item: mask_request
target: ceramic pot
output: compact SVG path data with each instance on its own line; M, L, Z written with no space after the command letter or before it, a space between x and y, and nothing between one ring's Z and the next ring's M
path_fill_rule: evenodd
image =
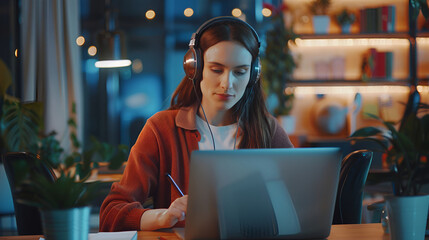
M329 27L330 23L330 17L327 15L316 15L312 17L313 23L314 33L317 34L327 34L328 32Z
M88 240L89 228L89 222L90 208L88 205L87 207L83 207L67 209L51 210L40 210L41 214L43 230L44 234L46 240Z
M295 132L296 120L295 116L291 115L282 115L284 116L279 116L279 120L283 128L289 136Z
M390 234L390 240L396 240L406 239L409 240L423 240L425 237L425 233L428 215L429 201L429 195L420 195L418 196L392 196L386 197L386 206L388 217L388 223Z
M344 24L342 25L341 26L341 30L343 34L349 34L351 29L351 24Z

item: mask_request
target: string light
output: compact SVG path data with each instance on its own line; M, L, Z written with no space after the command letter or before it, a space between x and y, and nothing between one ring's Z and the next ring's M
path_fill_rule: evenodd
M187 17L191 17L194 13L193 9L191 8L186 8L184 11L184 15Z
M145 15L147 19L151 20L155 18L156 14L154 10L147 10Z
M272 15L272 11L268 8L263 8L262 11L262 15L265 17L270 17Z
M88 54L91 56L95 56L97 52L97 48L94 46L90 46L88 49Z
M82 36L80 36L76 38L76 44L79 46L83 46L85 42L85 38Z
M237 8L234 8L232 11L232 15L235 17L239 17L243 14L242 13L241 9Z

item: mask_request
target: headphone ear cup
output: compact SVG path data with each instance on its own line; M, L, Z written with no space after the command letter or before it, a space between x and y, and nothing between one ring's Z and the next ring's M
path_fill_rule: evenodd
M185 55L183 61L183 66L186 76L189 80L194 81L196 73L197 65L197 57L194 49L192 48L190 48Z
M201 54L199 49L194 49L192 46L187 52L184 57L183 63L183 67L187 78L192 81L195 82L195 80L201 78L203 62L201 58Z
M254 60L251 65L251 69L250 78L249 82L248 87L252 87L259 81L261 72L261 65L259 57L256 57L258 58Z

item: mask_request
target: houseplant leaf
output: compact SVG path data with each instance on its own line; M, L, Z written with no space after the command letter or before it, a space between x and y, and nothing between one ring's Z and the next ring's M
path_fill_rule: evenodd
M42 116L43 108L42 103L35 102L33 103L21 103L11 98L5 100L4 104L2 122L3 128L4 126L3 132L9 151L28 151L37 143L39 130L42 123Z

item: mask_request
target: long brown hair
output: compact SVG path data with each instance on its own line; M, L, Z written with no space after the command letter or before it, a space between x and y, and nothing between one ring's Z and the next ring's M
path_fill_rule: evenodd
M255 84L247 87L241 99L233 106L232 111L234 118L239 119L239 125L243 132L242 138L238 148L267 148L271 146L271 134L268 118L269 114L265 105L264 96L260 79ZM252 61L256 61L259 53L259 47L258 42L250 28L244 24L237 21L230 21L226 20L212 25L203 32L199 41L199 47L203 56L206 50L212 46L222 41L234 41L239 43L245 47L252 55ZM170 107L169 109L177 109L183 107L191 106L200 101L202 94L200 86L201 79L195 79L195 84L185 76L173 94Z

